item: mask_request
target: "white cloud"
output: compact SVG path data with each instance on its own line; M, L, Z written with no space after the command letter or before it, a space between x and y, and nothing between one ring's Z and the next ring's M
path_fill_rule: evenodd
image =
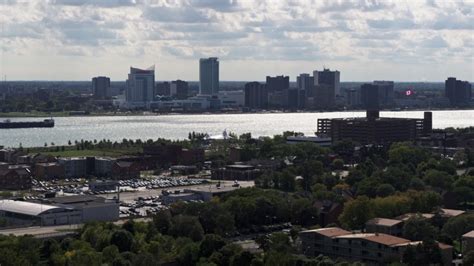
M33 69L39 58L47 57L47 67L56 79L89 79L92 70L91 65L100 65L101 69L110 68L106 73L112 73L112 79L124 80L129 64L147 65L156 63L158 79L176 78L197 79L197 59L204 56L217 56L221 58L221 78L229 80L257 80L276 73L270 73L275 69L293 76L301 72L307 72L325 65L345 71L342 75L343 80L398 79L411 79L414 69L418 69L420 76L433 80L443 80L447 75L473 80L474 41L473 37L474 2L453 0L416 0L412 1L370 0L172 0L4 0L0 6L2 30L0 34L3 57L0 72L14 79L44 79L49 76ZM62 65L73 57L75 73ZM433 63L443 63L445 73L440 77L440 68L433 70ZM378 65L365 73L351 67L361 68ZM275 61L277 66L266 67L262 63ZM225 71L227 65L233 70L239 67L240 71ZM188 65L180 67L176 62ZM261 66L252 68L248 65Z

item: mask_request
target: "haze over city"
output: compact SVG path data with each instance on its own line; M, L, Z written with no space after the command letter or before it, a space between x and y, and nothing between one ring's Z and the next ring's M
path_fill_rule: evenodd
M7 0L0 3L2 31L0 74L8 80L90 80L92 76L105 75L114 80L125 80L130 66L145 67L156 64L156 80L170 80L174 79L199 80L198 59L204 57L220 57L220 80L262 80L268 75L289 75L292 80L300 73L327 67L341 71L341 81L365 81L381 79L400 81L444 81L449 75L464 80L473 80L473 13L474 3L470 1L276 1L161 0L106 0L100 1L82 0L19 1Z

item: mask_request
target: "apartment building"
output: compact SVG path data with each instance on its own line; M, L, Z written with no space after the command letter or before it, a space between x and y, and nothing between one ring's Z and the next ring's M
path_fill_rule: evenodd
M407 239L381 233L353 233L334 226L329 228L325 228L302 231L299 235L301 240L301 252L307 256L314 257L321 254L335 258L342 258L351 261L360 261L369 265L383 265L389 262L397 261L401 261L404 251L408 245L417 245L421 242L413 242ZM452 257L452 246L441 244L439 245L441 252L443 261L443 265L451 265Z

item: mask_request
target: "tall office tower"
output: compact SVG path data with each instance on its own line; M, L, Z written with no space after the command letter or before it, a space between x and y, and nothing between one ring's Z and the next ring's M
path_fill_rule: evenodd
M392 81L374 81L373 84L378 86L378 92L379 102L380 106L390 106L394 104L394 82Z
M468 105L471 100L472 96L472 88L471 84L467 81L455 80L457 79L453 77L449 77L445 82L445 95L449 100L452 106L463 106Z
M307 97L312 97L313 90L314 84L314 77L310 76L310 74L304 73L300 74L297 78L298 96L298 105L297 103L299 109L305 108L306 106Z
M266 76L266 86L268 93L268 104L270 107L281 108L285 108L288 106L289 82L289 76L278 76L274 77Z
M126 92L126 100L127 104L131 107L147 107L150 102L154 100L155 71L154 66L144 70L132 67L130 68L130 72L128 76Z
M379 98L379 86L374 84L370 84L366 83L368 84L363 84L360 89L361 103L366 110L370 111L374 111L379 110L380 106Z
M346 92L346 104L351 107L356 107L360 105L361 104L361 100L360 91L355 89L348 89L344 92Z
M164 81L166 82L161 82L156 84L155 89L155 91L154 95L157 96L171 96L171 86L170 82L168 82Z
M110 78L103 76L100 76L92 78L92 89L94 97L94 98L99 99L104 99L109 98L111 97L110 84Z
M336 95L340 94L340 71L330 71L329 69L325 69L322 71L313 71L314 80L313 103L313 107L317 109L331 109L335 107L335 99Z
M217 95L219 91L219 63L218 58L214 57L209 58L204 58L200 59L200 65L199 72L200 78L199 89L200 89L199 93L202 95Z
M268 107L268 92L266 88L266 84L262 84L258 82L250 82L245 84L245 107L251 108L254 109L264 109Z
M189 87L187 81L177 80L176 81L172 81L170 87L170 92L171 96L175 96L178 99L187 99L188 97L188 89Z

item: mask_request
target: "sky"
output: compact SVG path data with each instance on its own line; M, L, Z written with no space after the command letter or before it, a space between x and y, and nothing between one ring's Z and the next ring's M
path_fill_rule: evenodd
M118 81L126 80L130 66L142 68L156 65L156 80L198 80L200 57L220 57L220 79L240 81L265 80L265 76L288 75L293 82L299 73L308 73L325 68L340 70L342 81L392 80L397 81L444 81L449 75L464 80L474 81L474 0L241 0L0 0L1 48L0 74L8 80L89 80L95 76L104 75Z

